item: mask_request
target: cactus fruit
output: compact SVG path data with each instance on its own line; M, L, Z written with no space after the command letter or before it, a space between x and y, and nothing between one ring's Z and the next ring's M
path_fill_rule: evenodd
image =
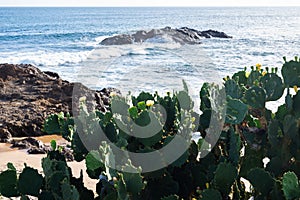
M212 84L204 83L200 92L201 101L199 114L192 110L194 104L188 94L188 87L184 82L184 90L174 94L168 93L164 96L142 92L138 97L127 98L115 96L106 112L96 111L88 112L83 102L77 118L62 114L52 115L45 122L44 130L50 133L61 133L64 138L71 142L71 147L76 160L80 161L85 159L88 175L92 178L100 179L96 189L98 196L94 198L94 193L84 187L82 172L79 178L73 177L71 169L67 165L65 158L57 149L56 145L52 141L52 149L42 161L44 176L40 175L36 170L26 166L18 178L15 167L8 163L8 169L0 174L0 195L7 197L19 196L23 199L30 199L28 195L35 196L42 200L51 199L63 200L72 199L101 199L105 200L116 199L120 200L147 199L179 200L184 199L248 199L252 197L256 199L299 199L300 153L299 149L300 141L300 103L299 80L300 69L299 58L294 61L286 62L282 68L283 79L277 75L277 68L268 68L264 71L260 65L254 66L248 76L246 69L224 79L225 88L219 90ZM167 160L159 150L168 145L178 136L182 137L179 143L171 149L171 155L181 152L180 157L168 166L153 172L143 173L139 165L139 160L127 152L140 153L155 152L156 162L165 167ZM277 100L283 95L283 90L288 87L285 104L279 106L278 111L273 113L265 107L266 102ZM210 125L211 117L219 116L213 107L217 107L224 112L227 108L225 123L218 121ZM209 138L216 136L208 133L217 126L222 127L221 134L215 144ZM227 92L222 102L215 101L216 90ZM246 189L241 177L248 179L253 186L249 192ZM89 153L83 144L84 139L93 144ZM157 132L147 126L153 122L160 128ZM99 134L100 130L104 133L112 144ZM118 153L111 145L114 145L124 151ZM184 153L178 150L184 145L187 145ZM268 163L262 163L266 158L270 159ZM191 143L192 133L199 138L194 137ZM138 133L146 133L144 138ZM143 130L146 126L149 132ZM138 124L139 128L133 126Z
M262 76L260 72L256 70L252 70L247 80L247 85L251 86L255 85L255 84L259 78L260 77Z

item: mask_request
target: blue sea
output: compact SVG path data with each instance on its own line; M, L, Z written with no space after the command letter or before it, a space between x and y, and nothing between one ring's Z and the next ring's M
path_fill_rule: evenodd
M185 80L198 90L204 81L217 81L245 67L260 63L264 66L275 67L281 67L283 62L282 57L286 56L291 59L300 53L300 7L246 7L232 8L228 7L162 8L102 8L0 8L0 63L27 63L35 65L43 70L55 71L64 79L71 81L80 81L92 88L100 88L109 86L125 88L129 90L135 90L138 86L151 91L171 88L176 81ZM233 37L232 39L211 38L202 40L202 44L191 46L182 46L169 42L154 41L143 44L106 47L99 44L104 38L119 34L133 33L139 30L150 30L154 28L162 28L168 26L173 28L188 27L200 30L212 29L224 32Z

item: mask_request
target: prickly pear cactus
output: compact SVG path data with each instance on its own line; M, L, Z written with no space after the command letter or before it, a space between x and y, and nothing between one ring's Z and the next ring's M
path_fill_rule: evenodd
M0 194L4 196L5 197L9 197L7 198L18 196L20 195L20 192L18 191L17 184L17 173L15 169L7 169L7 170L1 173L0 176Z
M34 196L40 199L55 199L59 200L72 199L122 200L159 199L169 200L182 199L277 199L300 199L299 179L300 175L300 97L298 89L300 78L299 60L295 57L295 61L285 62L282 68L283 79L277 75L277 68L263 69L259 63L248 73L246 68L230 77L224 79L224 89L226 93L226 103L220 103L216 106L226 111L225 123L219 124L211 124L211 117L217 114L211 107L217 105L214 101L213 84L204 83L200 92L201 105L199 111L192 111L193 103L188 94L188 88L184 83L184 91L173 94L169 93L165 96L143 92L136 97L127 98L119 96L112 99L110 107L105 113L98 111L88 112L84 103L80 104L80 115L75 118L61 113L49 117L45 123L44 130L50 133L59 133L70 142L76 161L85 160L87 171L90 178L100 180L96 186L96 198L93 192L84 187L82 171L79 178L74 177L64 158L55 144L42 163L43 174L39 174L36 170L26 166L20 175L12 164L8 164L8 169L0 174L0 195L8 198L19 196L24 199ZM179 145L186 145L187 149L179 158L169 165L156 171L144 173L134 157L125 152L143 153L156 152L159 163L166 163L165 157L161 155L159 150L169 144L175 137L184 135ZM277 112L273 113L265 107L266 102L277 100L285 97L285 103L279 106ZM220 125L222 129L219 137L215 144L211 142L208 131L216 125ZM154 135L142 129L155 122L160 129ZM83 143L83 139L95 142L94 149L88 152ZM98 137L100 128L111 142ZM147 133L148 138L136 137L130 133ZM252 186L248 192L242 179L249 180ZM111 147L111 143L125 151L118 154ZM122 166L118 166L120 170L114 169L117 161L123 161ZM175 145L174 152L179 148ZM286 88L286 97L283 92ZM26 184L30 181L35 183ZM133 173L128 173L131 169Z
M43 183L43 176L40 174L39 174L37 170L29 167L25 167L19 177L18 187L21 194L25 194L34 196L38 196L42 187ZM31 182L30 183L30 184L27 183Z
M240 99L242 96L242 92L240 87L235 80L231 79L227 79L229 80L226 80L225 85L224 83L225 87L226 95L229 95L231 98L236 99Z
M248 106L241 101L237 99L232 99L229 97L227 101L227 105L226 120L225 122L231 124L240 124L244 119L248 111Z
M266 101L275 101L282 97L284 89L283 85L282 80L277 74L273 73L267 73L260 79L260 83L265 91L266 93Z
M238 72L233 75L232 78L233 80L237 80L235 81L240 85L245 85L243 86L247 85L246 69L245 67L245 70L241 71Z
M210 200L214 199L215 200L221 200L222 198L222 197L219 191L215 189L208 189L204 190L201 194L200 199L203 200Z
M283 181L282 181L284 196L288 199L295 199L300 198L300 189L299 182L298 178L296 174L292 172L286 172L283 176Z
M230 191L231 191L231 187L235 180L237 176L237 169L230 163L220 163L217 168L215 172L215 176L213 182L213 183L218 190L223 194L223 196L229 195Z
M300 87L300 63L298 59L298 58L293 61L285 62L282 67L282 71L281 71L284 81L285 85L288 87L293 87L295 86Z
M257 196L262 196L264 197L268 195L274 186L275 181L270 174L263 169L259 168L253 168L248 174L247 178L253 186Z
M266 93L264 89L258 86L252 86L252 87L248 89L245 93L244 97L245 101L245 103L254 108L261 108L259 109L265 108L266 98Z

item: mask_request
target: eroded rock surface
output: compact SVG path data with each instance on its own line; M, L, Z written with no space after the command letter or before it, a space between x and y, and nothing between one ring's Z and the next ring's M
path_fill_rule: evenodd
M110 91L119 92L114 89L104 89L100 91L93 91L79 83L72 83L62 80L55 72L43 72L37 68L31 65L22 65L0 64L0 142L8 142L11 137L38 136L43 135L42 127L47 116L54 113L64 112L68 112L72 114L72 106L74 107L78 106L77 99L83 96L86 96L90 107L96 107L100 110L105 112L108 106ZM73 95L74 86L77 92ZM74 102L72 105L72 98L74 98Z
M171 40L178 43L183 44L201 44L201 38L209 38L213 37L222 38L233 38L225 33L213 30L200 31L186 27L178 28L179 29L174 29L170 27L166 27L161 29L153 29L149 31L142 30L137 32L133 34L123 34L111 37L105 39L100 42L101 45L122 45L126 44L141 43L153 39L162 39Z

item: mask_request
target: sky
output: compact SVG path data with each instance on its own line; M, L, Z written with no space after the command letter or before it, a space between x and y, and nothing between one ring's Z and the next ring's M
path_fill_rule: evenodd
M121 7L128 6L126 7L139 6L174 6L178 7L185 6L191 7L200 6L300 6L300 0L0 0L0 6L46 6L44 7L51 6L58 6L71 7L75 6L80 7L86 6L89 7Z

